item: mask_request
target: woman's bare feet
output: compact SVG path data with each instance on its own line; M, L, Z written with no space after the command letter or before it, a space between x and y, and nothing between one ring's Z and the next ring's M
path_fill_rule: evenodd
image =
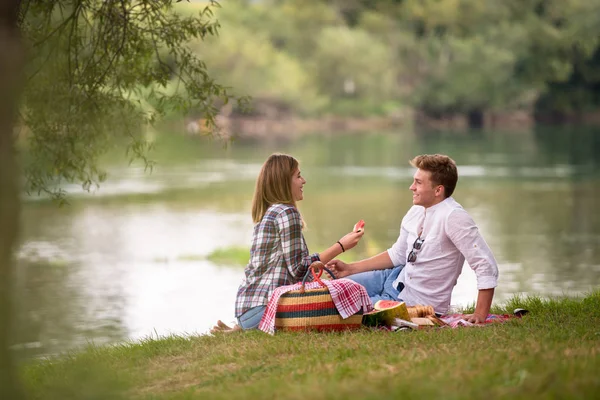
M232 328L220 320L217 321L217 326L223 329L228 329L226 330L232 329Z
M231 327L224 323L220 320L218 320L217 323L210 331L211 334L222 333L231 333L239 331L243 331L242 330L240 326L236 324L232 327Z

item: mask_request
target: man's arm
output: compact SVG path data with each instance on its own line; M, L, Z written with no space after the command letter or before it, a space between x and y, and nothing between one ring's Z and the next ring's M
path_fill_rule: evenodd
M497 285L498 273L497 263L489 247L481 235L475 223L466 211L462 210L455 210L449 216L447 221L446 230L448 236L458 249L464 256L469 265L474 271L477 277L478 295L475 312L468 316L467 321L477 323L484 322L490 310L494 293L494 289Z
M353 274L375 270L379 270L391 268L397 265L404 264L405 262L408 233L404 227L404 219L401 227L399 236L397 240L391 248L372 257L353 263L347 264L339 260L331 260L326 266L332 270L339 279Z
M338 278L342 278L351 275L362 272L391 268L394 266L387 251L385 251L375 256L353 263L347 264L339 260L331 260L326 266L331 269Z
M479 290L478 295L475 311L474 313L467 316L467 321L473 323L484 323L490 310L494 293L494 288L489 289L483 289Z

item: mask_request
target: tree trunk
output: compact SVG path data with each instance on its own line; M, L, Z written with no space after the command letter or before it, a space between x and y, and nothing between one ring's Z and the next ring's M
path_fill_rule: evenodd
M18 374L10 347L11 332L13 328L12 307L12 289L14 281L14 267L13 252L17 243L20 206L20 191L19 187L20 173L16 160L14 126L20 88L23 54L18 29L18 18L19 0L0 0L0 219L1 223L0 234L0 399L21 399L25 396L19 384Z
M475 129L479 129L483 128L484 124L484 114L482 110L480 109L471 109L467 114L468 121L469 127Z

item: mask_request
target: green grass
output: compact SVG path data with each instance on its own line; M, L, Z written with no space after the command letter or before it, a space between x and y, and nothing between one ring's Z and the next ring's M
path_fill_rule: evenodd
M223 265L238 266L243 267L248 264L250 253L249 248L243 247L228 247L226 248L220 248L210 253L207 257L207 259L216 264Z
M250 255L250 249L245 247L240 247L234 246L230 247L220 248L215 250L205 257L197 255L184 255L178 258L184 261L191 261L205 258L214 263L219 265L236 266L245 267L248 263ZM356 252L348 252L340 255L338 258L346 262L351 262L360 259L361 254L356 254Z
M494 308L495 313L511 312L517 306L531 310L527 317L481 328L439 329L396 333L367 330L334 334L279 333L273 336L258 332L241 333L229 335L148 339L141 342L101 348L91 347L79 353L29 364L23 368L22 379L33 399L64 398L89 399L264 399L342 399L435 398L454 399L477 398L493 399L500 398L597 398L600 388L600 290L581 298L514 298L501 308Z

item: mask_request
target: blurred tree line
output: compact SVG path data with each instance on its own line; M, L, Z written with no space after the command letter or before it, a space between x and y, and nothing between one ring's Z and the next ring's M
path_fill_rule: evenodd
M216 15L224 28L217 39L192 43L193 50L207 63L210 73L224 84L233 87L236 93L250 94L258 101L272 102L302 115L334 114L359 116L370 115L389 115L404 109L413 109L432 116L465 114L474 126L481 122L482 114L488 111L509 112L519 110L559 119L570 118L580 113L598 110L600 103L600 0L262 0L227 0ZM187 9L200 7L200 3L190 3Z

